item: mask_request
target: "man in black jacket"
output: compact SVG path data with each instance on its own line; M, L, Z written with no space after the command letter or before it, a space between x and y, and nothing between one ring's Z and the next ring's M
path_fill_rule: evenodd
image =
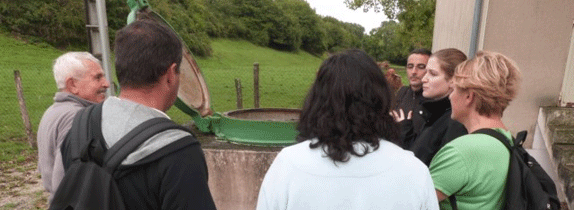
M101 129L107 148L111 147L126 134L141 123L153 118L162 117L170 119L165 113L176 101L179 87L179 69L182 59L182 44L176 34L170 29L162 24L147 20L138 20L118 31L116 35L115 46L115 63L117 78L121 87L120 97L110 97L103 102L102 111ZM161 132L148 139L137 149L125 158L119 167L115 179L127 209L216 209L207 182L207 167L202 149L191 134L182 130L171 129Z
M417 135L421 130L425 121L422 116L422 111L419 105L424 98L422 95L422 79L426 73L426 65L429 58L432 53L429 50L421 48L422 49L416 49L411 52L407 60L406 70L409 81L409 86L404 86L399 89L396 96L392 112L397 121L401 121L405 119L412 119L413 130ZM410 146L403 144L403 148L407 148Z

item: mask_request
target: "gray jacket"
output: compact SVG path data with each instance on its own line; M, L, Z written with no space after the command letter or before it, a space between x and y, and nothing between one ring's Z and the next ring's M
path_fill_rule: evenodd
M76 113L80 110L95 103L93 103L72 94L64 92L57 92L54 97L54 103L45 111L40 122L37 134L38 153L39 153L38 169L41 174L44 187L50 194L50 201L64 175L64 171L60 149L61 144L72 125L72 122Z

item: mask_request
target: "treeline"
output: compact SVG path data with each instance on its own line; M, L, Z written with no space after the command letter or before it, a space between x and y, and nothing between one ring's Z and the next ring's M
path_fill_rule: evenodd
M294 51L303 50L316 55L321 55L326 52L333 52L352 47L360 47L365 43L364 28L357 24L341 22L331 17L321 17L303 0L149 0L150 6L167 20L176 30L187 44L195 55L202 56L211 56L210 38L226 38L247 40L255 44L285 51ZM78 0L21 0L17 2L13 0L0 0L0 27L12 33L30 37L32 41L45 41L58 47L75 46L87 46L85 22L85 10L84 1ZM110 41L114 38L115 31L124 26L129 9L125 0L106 0L108 24L110 33Z
M357 6L361 5L368 8L373 4L380 3L385 13L390 18L394 18L398 21L393 20L382 22L380 27L370 31L369 36L365 36L363 49L378 60L387 60L397 64L405 64L407 56L412 49L419 48L426 48L430 50L432 46L433 32L436 0L406 0L396 1L395 6L386 4L395 0L347 0L357 2Z

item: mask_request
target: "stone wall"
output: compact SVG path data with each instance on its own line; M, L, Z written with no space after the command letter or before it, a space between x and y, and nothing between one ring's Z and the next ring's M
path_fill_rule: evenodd
M566 203L569 209L574 209L574 108L554 107L541 107L538 120L538 128L539 128L546 148L551 158L551 163L558 175L558 180L556 180L556 186L559 191L559 195L562 201Z

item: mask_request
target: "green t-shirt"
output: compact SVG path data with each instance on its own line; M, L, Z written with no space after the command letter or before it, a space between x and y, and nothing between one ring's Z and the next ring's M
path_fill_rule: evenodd
M483 209L487 210L502 209L504 206L504 192L509 164L509 151L500 141L495 138L485 134L469 134L460 137L452 141L439 150L432 160L429 168L436 189L448 196L455 194L457 201L458 209ZM451 209L449 200L446 199L440 203L441 209ZM511 133L502 129L494 129L504 134L511 141L512 137Z

